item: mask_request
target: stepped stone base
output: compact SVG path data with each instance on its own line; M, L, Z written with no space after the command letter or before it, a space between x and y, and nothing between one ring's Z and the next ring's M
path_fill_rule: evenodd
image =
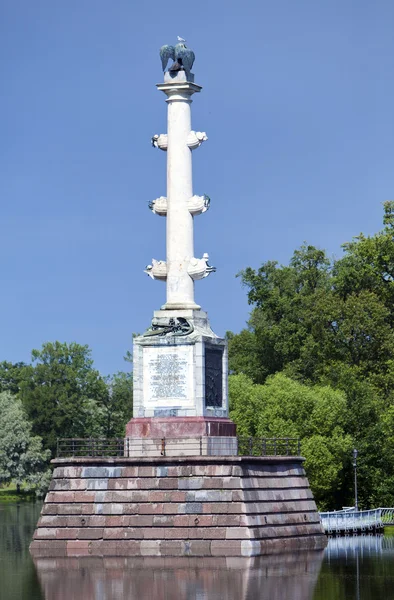
M189 457L125 458L85 458L55 459L53 477L30 548L34 555L43 556L119 555L124 556L250 556L303 548L323 548L327 543L303 467L301 457Z

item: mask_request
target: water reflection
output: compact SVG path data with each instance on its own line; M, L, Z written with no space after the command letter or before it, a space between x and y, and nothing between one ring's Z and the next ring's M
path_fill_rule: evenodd
M197 558L121 557L38 558L34 559L45 600L119 600L123 599L138 600L256 600L312 600L323 556L323 551L250 558Z
M316 587L313 600L346 600L350 599L361 600L394 600L394 572L393 568L394 546L394 537L379 535L366 535L364 536L349 536L330 539L324 555L324 559Z
M16 503L0 504L0 600L23 600L27 598L31 600L40 600L42 597L35 569L32 563L28 548L40 513L41 503L32 503L20 504Z

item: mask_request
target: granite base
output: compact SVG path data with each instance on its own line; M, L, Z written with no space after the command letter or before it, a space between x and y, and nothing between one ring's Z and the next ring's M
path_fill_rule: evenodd
M139 556L251 556L304 548L315 549L325 547L326 540L304 470L302 457L187 457L130 458L85 458L57 459L53 461L54 469L53 477L30 548L33 555L44 556L122 555Z

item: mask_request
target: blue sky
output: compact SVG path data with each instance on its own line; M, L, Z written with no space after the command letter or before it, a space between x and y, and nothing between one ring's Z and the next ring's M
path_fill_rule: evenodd
M29 361L30 351L48 340L73 341L90 345L96 365L104 375L127 367L122 358L132 344L132 333L147 329L153 313L165 300L165 285L147 278L142 269L154 258L165 259L165 220L150 213L147 202L165 193L165 153L151 148L150 135L166 131L166 103L154 85L163 79L158 51L163 43L175 43L177 34L186 38L196 54L194 77L204 90L193 101L193 128L207 132L209 141L193 153L194 193L211 195L211 210L195 219L195 254L208 253L218 272L196 284L196 300L208 312L216 334L243 329L249 316L246 293L235 273L269 259L285 263L304 240L327 250L330 256L341 256L340 245L361 231L368 234L381 229L382 201L394 198L394 35L394 3L390 0L321 0L233 1L199 0L193 3L136 2L132 0L3 0L0 4L0 70L2 85L0 100L0 219L1 227L0 360Z

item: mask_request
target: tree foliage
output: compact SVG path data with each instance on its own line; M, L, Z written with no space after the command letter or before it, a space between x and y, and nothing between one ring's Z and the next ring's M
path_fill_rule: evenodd
M350 458L346 458L351 442L359 449L359 470L361 503L365 506L394 503L394 488L386 483L394 481L394 460L390 430L394 400L394 201L384 204L384 229L373 236L360 235L343 245L344 255L336 260L329 260L324 251L306 243L295 251L288 266L281 266L275 261L264 262L259 269L246 268L240 275L243 285L247 288L248 300L252 308L248 328L236 335L228 332L230 372L249 381L242 380L246 396L244 413L233 398L233 414L241 429L249 429L251 434L278 430L298 433L303 439L303 451L307 458L307 468L320 504L335 503L335 509L350 502L353 488ZM304 431L303 427L310 426L312 417L307 417L312 406L308 389L316 400L330 390L341 394L342 402L339 413L332 395L333 413L327 412L325 418L329 423L331 414L335 414L342 433L333 433L330 443L323 432L325 420L313 431ZM253 416L256 400L264 407L259 426ZM234 397L241 380L237 379L230 387ZM319 472L323 472L327 485L317 481ZM303 393L296 396L296 383L303 385ZM272 376L282 372L282 385ZM252 384L259 384L267 392L256 391ZM288 401L289 395L297 399L296 405ZM304 425L298 420L301 413L304 419ZM277 408L272 412L272 401ZM297 404L300 413L293 410Z
M40 486L44 489L47 476L42 474L42 465L55 455L57 438L90 437L124 437L126 424L132 416L133 402L132 373L120 372L104 378L94 367L89 346L73 343L61 343L57 341L44 343L41 349L32 351L32 365L3 361L0 365L0 413L2 417L0 421L0 482L14 481L18 483ZM131 363L131 354L126 352L125 360Z
M24 483L40 492L47 482L47 462L50 455L49 450L42 449L42 441L40 437L32 434L32 425L28 420L20 399L7 391L0 393L0 483L8 483L13 482L18 486Z
M43 345L42 350L32 350L32 368L27 372L21 385L21 396L28 415L33 424L33 431L42 437L45 447L55 450L57 437L89 437L93 432L92 427L95 419L87 418L95 409L92 399L98 404L106 391L105 383L97 370L93 368L90 349L86 346L73 343L48 342Z
M347 456L352 448L352 437L344 432L346 404L346 398L343 393L328 386L308 386L287 377L281 372L267 378L265 385L255 384L245 375L234 375L230 377L229 386L231 402L231 417L238 423L238 434L270 438L277 437L287 437L300 438L302 445L302 452L306 459L305 464L316 499L320 506L326 508L335 502L336 496L342 485L342 471L348 460Z

